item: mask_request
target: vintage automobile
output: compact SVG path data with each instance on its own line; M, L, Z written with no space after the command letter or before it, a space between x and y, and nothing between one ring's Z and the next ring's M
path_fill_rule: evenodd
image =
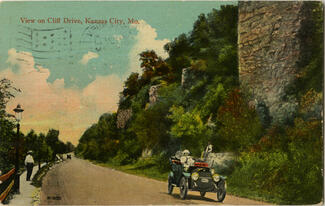
M215 173L214 169L210 168L206 162L199 160L195 160L194 165L189 167L185 172L184 166L179 159L174 156L170 157L171 170L168 177L168 194L172 194L173 188L178 186L180 189L180 195L181 199L185 199L187 195L188 190L195 191L199 191L202 198L205 196L206 192L211 192L216 193L217 199L218 202L222 202L226 195L226 177L219 175Z

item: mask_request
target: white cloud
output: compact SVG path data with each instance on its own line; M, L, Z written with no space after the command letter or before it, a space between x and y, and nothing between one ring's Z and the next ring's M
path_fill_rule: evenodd
M122 88L123 83L121 79L115 75L101 76L96 76L95 80L82 90L74 88L64 88L64 79L57 79L52 83L46 82L51 72L47 69L42 67L35 68L34 60L30 53L17 52L14 48L8 51L9 56L7 61L10 66L6 70L0 71L0 76L5 77L13 81L15 87L19 88L23 91L17 94L15 98L8 103L8 111L10 114L12 110L19 102L25 110L23 114L22 130L26 132L33 128L36 132L47 132L49 128L60 129L60 138L65 141L70 141L77 144L79 138L85 130L88 127L93 123L97 122L99 116L106 112L115 112L117 109L118 95ZM12 67L18 68L18 72L13 72Z
M89 61L90 60L94 58L98 58L100 56L96 53L88 51L88 53L83 55L82 59L80 61L81 64L86 65Z
M123 88L123 82L117 75L100 76L96 76L94 81L82 90L74 88L65 88L64 79L57 79L52 83L46 82L50 74L49 69L41 67L35 67L34 59L30 53L24 52L18 52L14 49L8 50L8 58L9 68L0 72L0 77L6 77L14 82L14 86L21 89L22 93L18 94L14 99L10 101L7 108L9 113L19 102L24 108L24 118L22 124L22 131L26 132L33 128L36 132L46 132L50 128L60 129L60 138L65 141L70 141L76 144L84 131L93 123L97 122L100 115L106 112L116 112L119 93ZM163 49L164 45L170 41L167 39L157 40L157 31L141 19L140 24L130 26L137 29L136 43L131 50L129 54L130 66L129 71L124 75L128 75L132 72L141 72L139 57L140 53L145 50L155 50L158 55L165 58L169 55ZM97 53L87 52L80 61L80 63L86 65L91 59L100 57ZM123 37L115 36L116 41L121 41ZM12 68L18 68L18 71L13 72ZM75 80L72 76L70 80Z
M131 72L136 72L141 73L140 63L139 58L139 54L144 51L147 50L153 50L160 56L164 58L168 57L168 53L164 51L163 46L167 43L171 41L167 39L164 39L160 40L155 38L157 38L157 34L156 29L151 27L151 25L147 24L144 20L140 20L138 24L133 24L129 27L134 28L136 28L138 32L137 36L135 37L137 42L136 43L131 50L130 55L129 53L130 61L130 70L127 75Z

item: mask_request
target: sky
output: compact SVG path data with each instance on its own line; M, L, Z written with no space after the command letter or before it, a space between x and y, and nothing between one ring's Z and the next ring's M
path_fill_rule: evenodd
M77 144L79 139L85 130L98 120L103 113L116 112L118 107L119 93L123 88L123 83L131 72L141 72L138 54L145 50L155 50L157 54L164 58L169 57L162 47L179 35L191 31L193 24L200 13L208 13L214 8L219 9L220 5L237 3L224 1L190 2L180 1L168 2L164 1L156 2L138 2L130 1L124 2L104 1L82 2L37 2L0 2L0 79L5 78L10 79L15 87L22 90L7 104L7 112L11 114L18 103L24 108L21 130L25 133L33 129L38 133L46 133L51 127L60 131L59 139Z

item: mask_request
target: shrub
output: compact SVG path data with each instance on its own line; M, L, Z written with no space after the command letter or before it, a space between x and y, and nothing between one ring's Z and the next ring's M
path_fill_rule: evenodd
M258 116L255 110L249 106L245 97L238 89L236 89L230 92L225 100L224 104L220 107L218 111L217 116L218 125L220 125L220 129L218 131L218 139L214 140L214 142L220 142L224 147L224 149L236 152L242 151L246 150L258 142L264 131L262 125Z
M199 114L195 112L185 112L183 107L177 107L173 106L170 110L171 114L169 117L174 123L171 128L170 133L174 139L180 139L183 149L189 149L195 156L199 156L203 150L205 145L206 145L208 140L212 137L212 129L206 124L202 120Z
M124 165L129 163L133 161L130 160L130 156L126 153L120 150L119 150L117 154L111 161L114 165Z
M286 127L284 135L280 135L284 140L279 144L275 141L271 139L265 148L265 141L260 141L261 147L259 151L242 153L239 161L240 166L236 168L234 172L229 179L229 186L243 191L248 191L255 194L254 195L267 197L267 199L283 204L315 204L321 201L323 192L322 161L323 142L322 135L322 125L320 121L305 121L296 118L294 126Z

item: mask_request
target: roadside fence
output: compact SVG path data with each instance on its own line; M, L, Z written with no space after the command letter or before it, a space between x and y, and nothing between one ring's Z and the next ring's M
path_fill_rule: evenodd
M13 168L8 172L0 177L0 202L2 203L8 196L8 195L13 188L14 184L15 176L15 169Z

